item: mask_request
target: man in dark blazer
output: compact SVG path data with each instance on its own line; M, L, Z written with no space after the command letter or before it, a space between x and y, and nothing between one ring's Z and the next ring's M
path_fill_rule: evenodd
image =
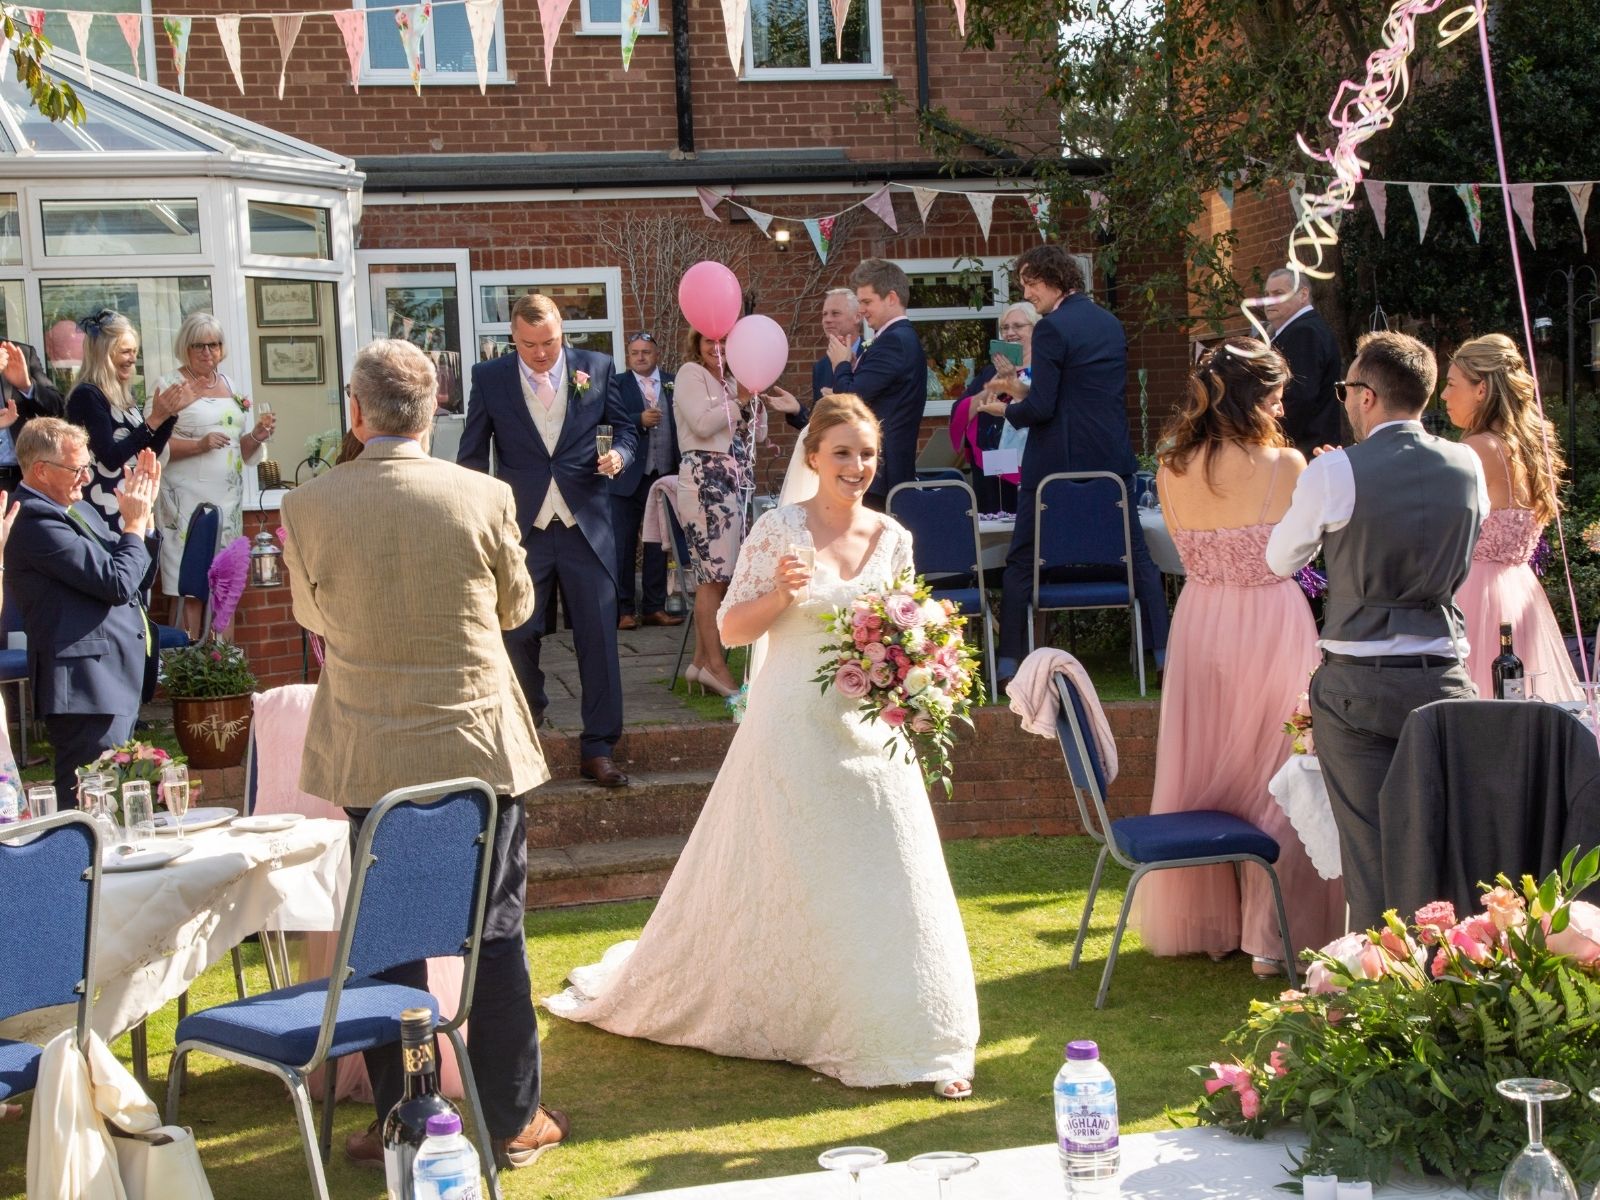
M926 396L927 362L921 343L905 311L911 285L903 269L885 259L865 259L851 275L862 315L876 336L856 359L847 339L834 334L829 336L828 357L834 365L834 393L857 393L878 418L882 432L882 453L879 469L866 498L867 505L883 511L889 490L899 483L914 480L919 431Z
M1350 443L1334 384L1342 378L1342 358L1335 334L1312 305L1309 280L1285 268L1268 275L1266 292L1271 301L1264 309L1272 332L1272 346L1285 357L1293 376L1284 389L1282 426L1286 436L1309 461L1320 446L1341 446Z
M493 448L496 475L511 485L536 600L533 618L505 635L512 665L538 724L548 703L539 657L545 612L558 585L569 607L581 685L581 774L604 787L625 787L629 779L612 762L613 747L623 731L623 700L617 651L617 557L612 522L610 481L633 463L638 429L624 405L611 357L564 346L560 311L550 298L531 292L519 298L512 309L513 354L474 366L467 417L457 463L487 473ZM600 424L612 426L614 442L608 454L597 456L596 431Z
M1081 268L1062 246L1036 246L1017 261L1025 298L1045 315L1034 327L1030 382L1026 396L1009 404L991 397L977 410L1000 413L1012 426L1029 430L1022 458L1016 524L1004 572L997 674L1001 681L1012 676L1027 650L1027 615L1032 591L1036 491L1041 480L1056 472L1105 471L1122 477L1132 505L1137 464L1131 446L1126 405L1126 340L1120 321L1087 297ZM1160 574L1150 557L1137 519L1130 519L1135 591L1141 608L1145 647L1154 653L1158 668L1164 664L1169 616Z
M677 475L679 455L672 401L673 374L659 369L659 350L652 333L642 332L632 335L625 346L629 370L619 373L621 402L636 430L638 449L631 464L611 481L612 519L618 554L619 630L631 630L640 625L677 626L684 619L665 612L667 585L667 555L660 543L646 542L642 558L642 612L635 616L635 562L648 495L654 483L664 475Z
M848 287L829 288L825 294L821 314L821 324L826 338L837 337L850 346L852 359L861 353L861 324L859 302L854 291ZM812 408L824 395L834 392L835 365L826 350L813 364L811 404ZM786 414L786 421L797 429L803 429L809 422L809 409L803 406L798 414Z
M14 493L21 480L21 471L17 463L15 444L29 420L43 416L63 417L65 413L65 398L51 381L40 357L30 344L0 341L0 407L5 411L0 416L1 422L15 414L8 427L0 427L0 489Z
M142 451L117 494L123 532L113 534L93 505L78 503L92 470L85 430L56 418L37 418L16 442L23 473L18 516L4 549L8 599L18 606L28 640L30 680L37 712L44 718L55 752L54 776L60 806L76 807L76 770L130 737L138 714L151 628L144 615L140 594L154 571L154 558L145 542L160 476L159 464L150 450Z

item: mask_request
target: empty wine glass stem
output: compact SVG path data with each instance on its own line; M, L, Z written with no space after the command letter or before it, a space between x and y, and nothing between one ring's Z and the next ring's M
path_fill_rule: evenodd
M1527 1120L1530 1149L1542 1149L1542 1102L1538 1099L1531 1098L1526 1101L1527 1109Z

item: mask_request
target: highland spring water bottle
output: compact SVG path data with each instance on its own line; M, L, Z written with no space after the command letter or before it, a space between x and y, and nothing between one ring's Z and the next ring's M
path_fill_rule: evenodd
M1057 1137L1063 1175L1069 1195L1115 1193L1115 1179L1120 1167L1119 1131L1116 1089L1111 1075L1100 1061L1098 1047L1094 1041L1073 1041L1066 1046L1065 1062L1053 1083Z
M460 1117L453 1112L429 1116L426 1123L427 1137L418 1150L412 1164L412 1175L415 1200L480 1200L480 1162L474 1147L463 1135Z

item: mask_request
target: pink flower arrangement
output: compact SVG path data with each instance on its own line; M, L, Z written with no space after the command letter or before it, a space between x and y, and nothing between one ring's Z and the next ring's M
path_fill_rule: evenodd
M919 761L928 784L941 783L949 790L949 760L955 721L970 723L969 710L982 691L976 660L963 639L966 620L947 602L934 600L926 583L907 572L886 589L866 592L821 618L830 635L815 682L858 704L862 717L887 725L892 733L885 746L902 745L910 761Z
M163 768L174 762L181 763L185 761L182 756L175 756L159 746L137 740L130 740L121 745L108 749L87 766L77 769L79 778L92 774L109 774L116 777L116 787L120 790L121 784L133 780L159 782Z
M573 376L575 390L580 395L586 392L590 386L590 377L588 373L581 370L576 370Z

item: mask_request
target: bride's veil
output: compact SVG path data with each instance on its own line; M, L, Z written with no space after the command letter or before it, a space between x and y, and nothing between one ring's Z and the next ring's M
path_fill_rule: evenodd
M804 431L796 441L778 498L779 507L802 503L816 495L819 483L818 475L807 464L804 446ZM747 682L752 686L766 657L767 637L763 635L750 645L747 672Z

